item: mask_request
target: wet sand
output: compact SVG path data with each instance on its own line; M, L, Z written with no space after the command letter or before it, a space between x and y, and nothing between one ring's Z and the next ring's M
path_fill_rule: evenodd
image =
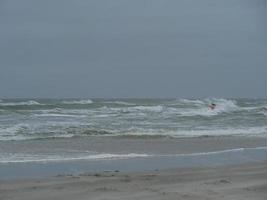
M267 199L267 163L249 164L215 167L163 170L144 172L125 172L113 171L98 173L92 173L76 175L59 176L47 179L48 178L18 180L0 181L0 200L6 200L10 199L29 200L43 199L45 200L52 199L63 200L83 200L88 199L92 200L117 199L131 200L135 199L154 200L190 199L188 200L214 199L257 200L263 200Z
M86 138L57 139L49 141L45 140L37 141L19 141L21 142L11 141L0 144L0 150L11 155L18 153L23 154L59 155L66 152L66 143L70 150L80 152L95 152L113 154L147 154L153 157L121 159L101 159L89 160L85 159L75 160L60 160L53 162L27 162L23 160L20 162L0 163L0 180L34 178L45 178L55 176L59 174L71 174L75 175L86 172L98 173L108 170L119 170L122 172L128 172L154 170L163 170L173 168L198 167L209 167L256 162L262 162L267 161L267 138L253 137L212 137L190 138L181 138L177 139L171 138L153 138L148 139L130 138L118 138L114 139L106 137L92 137Z

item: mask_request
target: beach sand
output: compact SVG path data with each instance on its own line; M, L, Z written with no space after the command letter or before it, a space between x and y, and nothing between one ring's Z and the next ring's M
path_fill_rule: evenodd
M166 199L171 200L187 199L192 200L224 199L239 200L267 200L267 163L251 163L246 164L231 166L179 169L163 170L159 170L143 172L126 172L113 171L98 173L92 173L76 175L67 175L50 178L44 178L20 180L14 180L0 181L0 199L3 200L17 199L22 200L50 199L65 200L108 200L115 199L132 200L136 199L153 200L162 200Z

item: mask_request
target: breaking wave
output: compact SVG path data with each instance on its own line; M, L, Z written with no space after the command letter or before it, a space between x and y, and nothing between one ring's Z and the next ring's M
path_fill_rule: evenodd
M163 137L174 138L181 138L204 137L232 136L244 136L248 137L255 136L267 137L267 127L259 127L237 128L218 129L206 130L176 130L153 129L135 128L131 128L125 131L117 132L113 130L109 130L85 129L77 127L69 128L67 127L65 131L62 131L60 127L57 131L52 127L45 132L41 131L38 134L38 129L42 129L42 127L38 128L38 127L33 128L28 125L20 124L13 127L5 128L0 128L0 141L19 140L26 140L49 139L61 138L84 137L88 136L103 137L120 137L153 138Z
M100 108L104 111L110 111L127 112L139 112L137 111L142 112L159 112L163 111L164 107L160 105L156 106L139 106L125 107L121 107L117 108L107 107L107 106Z
M88 117L85 115L78 115L64 114L49 113L45 114L45 113L43 114L34 114L34 116L39 117L66 117L75 118L79 118Z
M0 100L0 106L26 106L37 105L41 105L40 103L36 101L30 100L31 101L21 102L1 102Z
M267 136L267 127L251 127L249 128L233 128L223 129L203 130L179 130L175 131L155 130L146 130L138 129L135 131L131 131L119 134L114 134L117 136L129 136L146 137L150 136L151 137L155 136L168 137L178 138L195 137L206 137L211 136L209 137L218 136L259 136L259 135L263 136Z
M221 150L219 151L201 152L181 154L142 154L138 153L118 154L107 153L91 154L93 152L78 152L77 155L68 154L66 155L53 155L39 154L5 153L0 153L0 164L11 163L31 163L35 162L38 163L59 162L76 161L85 160L89 161L108 160L130 159L134 158L138 158L167 157L177 158L182 157L180 158L187 157L201 157L206 156L219 155L237 153L243 153L248 152L261 151L265 152L267 149L267 147L256 147L252 148L241 148Z
M139 158L150 157L154 155L142 154L131 153L129 154L116 154L104 153L92 155L88 155L89 153L84 154L86 153L81 152L81 155L52 155L48 155L28 154L21 154L15 153L17 154L4 153L6 154L0 154L0 163L20 163L41 162L58 162L67 161L88 160L112 160L117 159L115 160L122 159Z
M80 100L66 101L62 101L63 104L91 104L94 102L92 100L88 99L86 100Z
M237 135L247 136L254 135L259 135L266 136L267 112L265 100L255 100L209 98L192 100L191 99L153 100L137 100L131 99L127 101L103 99L96 99L93 101L89 99L80 100L76 99L57 100L53 99L48 100L42 99L38 99L38 101L30 100L3 100L0 103L0 140L20 140L68 137L93 136L112 136L135 137L191 137ZM214 110L208 108L211 103L215 103L216 107Z
M197 99L179 99L168 102L166 102L167 109L164 110L169 111L174 114L187 117L197 116L201 116L205 117L217 115L225 113L229 113L241 110L242 108L238 106L236 101L234 100L215 98L208 98L203 100ZM213 110L208 107L212 103L216 104L216 106Z
M103 103L110 104L114 104L128 106L132 106L137 105L135 103L120 101L106 101Z

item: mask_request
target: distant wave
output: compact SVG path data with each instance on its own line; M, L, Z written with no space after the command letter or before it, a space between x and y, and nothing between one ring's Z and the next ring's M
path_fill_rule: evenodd
M220 99L214 98L210 98L212 99L207 99L206 102L211 103L215 103L217 105L215 109L214 109L215 111L218 110L218 112L230 112L239 110L240 108L237 104L235 100Z
M37 105L41 105L40 103L36 101L30 100L31 101L21 102L0 102L0 106L26 106Z
M30 127L28 124L20 123L21 124L16 124L10 127L0 127L0 137L4 135L9 136L15 135L17 133Z
M212 98L208 98L210 99L198 100L191 100L183 99L179 101L188 104L192 104L198 107L192 107L182 108L178 110L177 109L177 114L181 115L182 116L211 116L218 115L222 113L226 113L238 111L240 109L241 109L238 105L237 107L236 101L232 100L222 99ZM211 103L215 103L216 105L215 109L213 110L209 109L209 107L208 107Z
M267 116L267 111L261 111L263 112L259 112L262 114L266 116Z
M178 99L180 100L176 101L176 103L181 104L189 104L192 105L190 104L197 105L205 105L206 103L204 101L196 99L197 100L183 99Z
M34 116L39 117L68 117L79 118L88 117L85 115L77 115L63 114L49 113L45 114L34 114Z
M259 100L207 98L194 100L187 99L165 100L135 100L133 99L122 101L118 99L112 100L107 99L92 101L89 99L43 99L21 100L4 99L0 104L0 140L17 140L48 139L70 137L103 136L136 137L192 137L237 135L246 136L267 136L267 112L266 101ZM213 110L208 107L210 103L214 103L218 106ZM127 106L128 102L136 104ZM8 107L8 106L18 106L19 107Z
M111 104L115 104L129 106L133 106L137 104L128 102L121 101L107 101L103 103Z
M100 109L104 112L107 111L121 112L126 113L135 112L133 113L140 112L159 112L163 111L164 107L160 105L156 105L158 106L139 106L123 107L109 107L105 106Z
M257 105L253 104L250 106L244 106L246 105L241 106L237 104L237 100L230 99L216 98L207 98L202 100L198 99L178 99L170 101L165 102L165 103L168 107L169 108L165 111L170 111L170 113L177 114L181 116L191 117L194 116L201 116L206 117L230 113L234 112L245 111L256 114L261 114L265 115L267 110L267 106L264 105L264 102L262 102ZM213 110L209 109L209 105L212 103L216 103L216 108Z
M157 112L161 112L163 110L163 106L159 105L155 106L137 106L128 108L127 111L142 111Z
M63 104L92 104L93 102L93 101L89 99L87 100L80 100L66 101L62 101Z

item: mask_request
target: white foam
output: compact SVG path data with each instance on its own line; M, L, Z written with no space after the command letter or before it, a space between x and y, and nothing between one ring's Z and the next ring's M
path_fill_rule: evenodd
M132 107L127 110L131 111L141 111L156 112L161 112L163 110L163 106L157 105L159 106L138 106Z
M121 108L120 110L122 110L124 112L162 112L163 110L163 106L157 105L159 106L137 106L125 108Z
M12 140L16 141L25 140L39 139L60 138L67 138L74 137L77 132L73 131L74 132L70 133L70 126L72 131L76 129L81 131L81 127L90 124L88 123L84 124L78 120L58 121L53 120L47 121L43 120L45 121L40 121L32 123L27 124L23 123L10 125L6 126L1 126L0 124L0 141L12 141Z
M46 114L34 114L34 116L39 117L68 117L79 118L88 117L85 115L73 115L65 114L61 114L49 113L51 114L48 113Z
M23 105L27 106L36 105L41 105L40 103L36 101L30 100L31 101L21 102L0 102L0 106L25 106Z
M198 104L198 108L187 108L177 109L177 114L181 115L182 116L212 116L217 115L223 113L227 113L237 111L241 109L238 105L237 107L236 101L232 100L222 99L212 98L208 98L210 99L205 99L204 101L196 100L183 100L183 102ZM211 110L209 107L209 106L211 103L215 103L216 105L215 109Z
M201 152L186 154L179 154L165 155L161 155L164 156L178 157L197 156L214 155L219 154L229 153L238 152L242 152L252 150L267 150L267 147L255 147L253 148L243 148L229 149L218 151L205 152Z
M201 100L195 99L197 100L183 99L179 99L172 102L168 102L167 104L168 106L163 110L165 115L166 114L175 114L177 115L189 117L194 116L208 116L206 117L218 115L224 113L234 112L239 110L242 108L237 105L235 100L220 99L214 98L209 98L207 99ZM209 108L210 103L214 103L218 106L213 110Z
M138 153L119 154L101 153L99 154L89 155L85 152L78 153L78 155L51 155L33 154L11 153L0 153L0 164L11 163L25 163L40 162L44 163L51 162L57 162L76 161L89 160L87 161L110 160L129 159L136 158L140 158L163 157L172 157L176 158L181 157L193 157L197 156L197 157L201 156L218 155L228 153L242 153L248 151L257 151L261 150L266 151L267 147L255 147L251 148L243 148L229 149L217 151L203 152L190 153L180 154L136 154Z
M194 100L186 99L181 99L177 102L185 104L203 105L205 104L205 102L202 102L204 101L198 99Z
M107 118L114 117L118 116L118 114L98 114L94 116L97 118Z
M79 116L79 115L83 116L94 113L95 112L96 112L95 110L85 109L67 109L56 108L52 109L48 109L40 110L30 111L36 114L40 114L38 113L45 114L52 114L73 115Z
M18 132L25 129L29 128L29 125L28 124L20 123L21 124L16 124L12 126L4 127L0 127L0 136L6 135L7 136L14 135Z
M103 103L115 104L129 106L133 106L137 104L128 102L121 101L107 101Z
M67 161L88 160L107 160L122 159L139 158L146 157L150 157L153 155L143 154L138 154L134 153L126 154L113 154L105 153L93 155L82 155L72 156L64 155L66 156L56 155L48 155L28 154L20 154L16 153L14 154L0 154L0 163L19 163L40 162L58 162Z
M117 134L117 136L167 136L176 138L185 137L191 137L212 136L238 136L236 135L245 136L267 136L267 127L252 127L248 128L239 128L233 129L235 128L224 129L204 130L185 130L169 131L163 130L143 129L143 131L138 129L131 131L123 133Z
M263 106L265 107L262 107L260 112L259 113L264 115L267 116L267 106Z
M105 114L116 113L135 113L135 114L139 112L139 113L146 112L162 112L164 109L164 107L160 105L156 106L142 106L124 107L109 107L105 106L99 109L100 112L105 112Z
M94 102L92 100L88 99L86 100L80 100L66 101L62 101L63 104L91 104Z
M42 139L46 139L63 138L71 138L75 136L74 134L69 134L65 133L63 134L57 134L44 136L36 135L29 134L29 135L0 135L0 141L20 141L29 140Z
M191 116L212 116L217 115L221 112L215 111L217 110L212 110L207 107L203 108L195 109L190 108L186 109L179 109L177 112L178 115L190 117Z

